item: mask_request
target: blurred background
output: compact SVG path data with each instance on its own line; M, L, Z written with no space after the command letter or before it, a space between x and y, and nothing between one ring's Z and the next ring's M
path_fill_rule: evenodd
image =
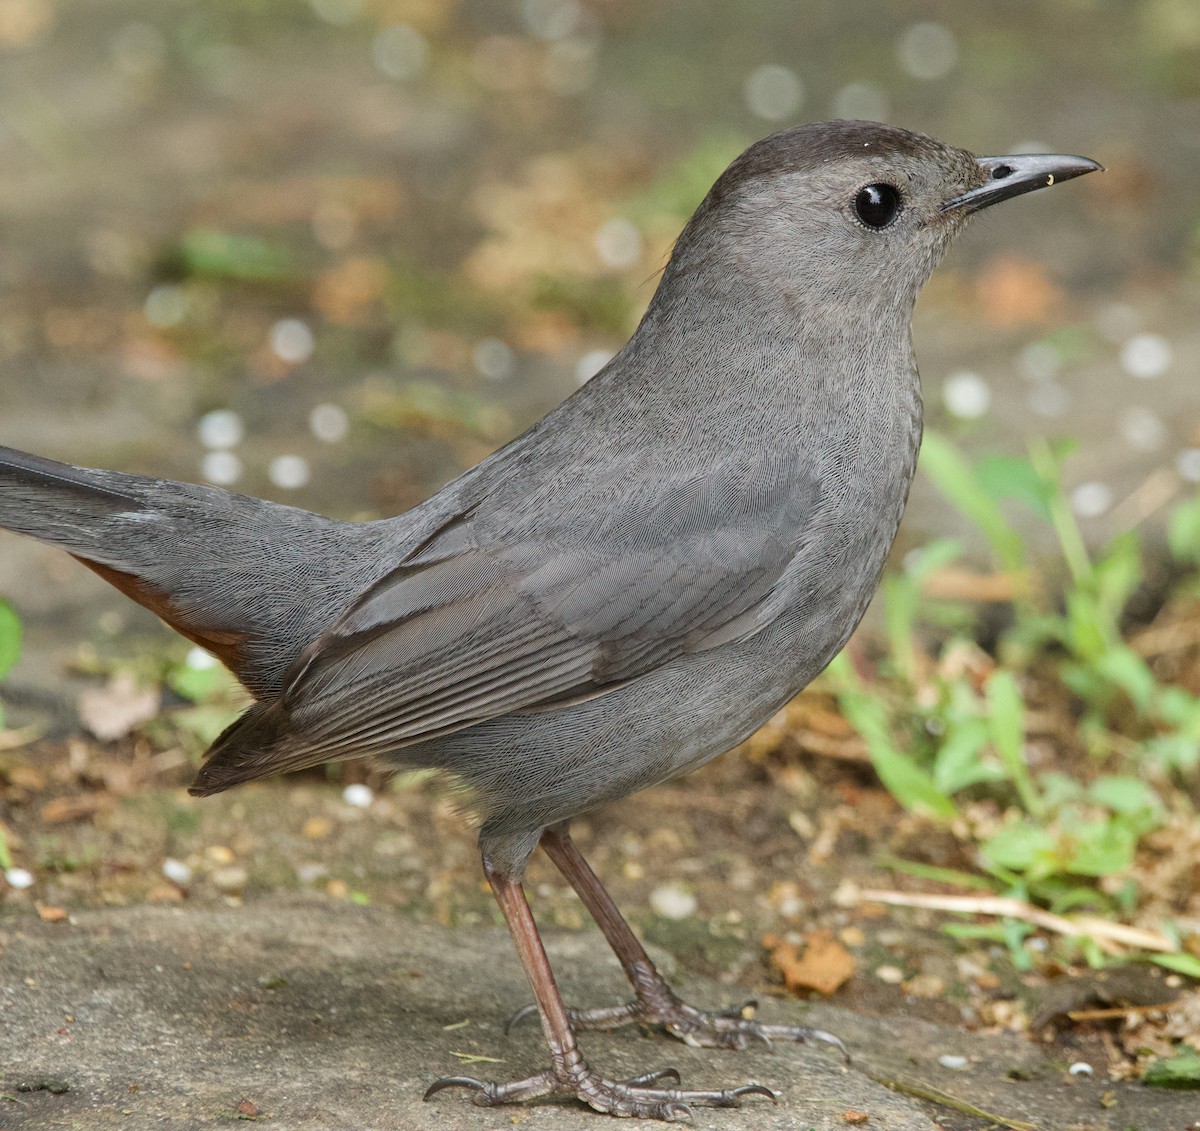
M598 368L634 328L678 229L726 162L753 139L796 121L859 116L904 125L982 153L1040 150L1084 153L1106 164L1108 173L989 213L959 245L922 297L915 335L933 424L972 444L1020 447L1024 435L1072 435L1083 447L1067 466L1073 503L1089 531L1105 537L1200 479L1200 411L1190 386L1198 342L1196 177L1200 159L1200 7L1191 0L1024 0L993 7L940 2L765 2L582 0L126 0L98 5L46 0L0 0L0 442L79 462L207 481L352 518L400 511L519 431ZM937 509L918 500L917 523L938 523Z

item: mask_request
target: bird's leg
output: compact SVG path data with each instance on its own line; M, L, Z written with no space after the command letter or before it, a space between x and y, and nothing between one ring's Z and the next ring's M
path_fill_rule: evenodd
M632 1022L661 1028L693 1046L742 1049L755 1042L770 1045L773 1040L801 1042L813 1040L832 1044L848 1057L845 1047L837 1037L824 1031L800 1026L765 1025L744 1014L753 1002L726 1011L704 1012L680 1000L659 972L608 893L573 842L565 824L546 829L539 844L576 891L617 956L636 994L631 1002L596 1009L567 1011L571 1024L577 1029L612 1029Z
M665 1079L679 1081L674 1068L648 1074L623 1082L608 1079L591 1069L581 1054L534 919L519 881L491 867L485 855L484 871L511 933L517 951L531 985L551 1057L551 1067L526 1079L503 1083L487 1082L468 1077L445 1077L434 1082L425 1093L425 1099L448 1087L463 1087L473 1090L472 1102L481 1106L493 1106L546 1096L575 1097L599 1111L617 1115L678 1121L690 1118L692 1105L736 1107L744 1095L758 1094L774 1098L776 1093L761 1085L753 1084L728 1090L694 1091L655 1086Z

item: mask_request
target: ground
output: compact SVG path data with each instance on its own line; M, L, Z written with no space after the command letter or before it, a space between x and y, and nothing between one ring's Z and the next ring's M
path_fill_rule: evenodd
M378 791L366 808L345 801L342 786L311 776L259 785L199 803L177 785L185 768L134 744L114 750L76 739L26 750L8 769L18 783L13 828L24 853L34 845L44 866L33 889L8 895L0 921L3 985L0 1128L204 1127L255 1116L285 1128L565 1127L601 1118L558 1105L485 1112L453 1090L420 1104L428 1081L442 1074L521 1075L542 1066L543 1051L536 1024L502 1034L503 1021L529 997L519 967L480 878L467 821L431 782L401 783ZM899 850L914 829L859 767L819 761L778 771L739 752L579 823L576 839L693 1001L724 1006L754 995L768 1020L797 1020L838 1033L852 1052L849 1067L829 1049L798 1046L737 1054L695 1050L633 1032L584 1038L595 1063L621 1076L672 1063L692 1087L762 1081L782 1093L777 1105L750 1101L738 1112L698 1112L697 1127L748 1128L856 1125L885 1129L1032 1127L1044 1131L1186 1131L1196 1118L1196 1097L1120 1080L1119 1019L1049 1024L1037 1035L1019 1031L1056 990L1044 977L1017 979L1005 956L967 948L941 934L935 916L855 901L852 891L893 881L877 864L879 839ZM528 885L569 1000L596 1005L624 996L619 971L573 897L545 862L535 859ZM762 936L769 931L802 941L826 932L850 958L854 974L827 1000L803 1002L785 995ZM1150 975L1118 996L1172 997L1164 980ZM1103 999L1084 992L1064 1009Z

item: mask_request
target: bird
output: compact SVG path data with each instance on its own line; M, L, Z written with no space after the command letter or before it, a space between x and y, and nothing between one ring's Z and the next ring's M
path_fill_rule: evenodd
M424 1095L460 1087L484 1107L551 1097L621 1116L685 1120L695 1105L734 1106L750 1095L775 1096L765 1085L687 1090L672 1069L618 1081L591 1067L576 1034L633 1022L660 1028L694 1045L734 1048L777 1040L840 1042L830 1034L692 1006L672 991L569 835L572 819L703 764L746 738L811 681L843 647L874 594L905 506L922 436L922 395L910 334L916 295L969 217L990 205L1102 168L1086 157L1052 154L983 157L901 128L861 120L788 127L751 145L725 169L684 227L634 335L601 371L532 427L406 514L351 524L217 488L74 466L0 447L0 527L58 546L226 664L254 701L210 746L190 791L203 798L243 782L340 759L373 758L385 766L437 770L460 788L477 817L481 864L528 978L549 1051L549 1067L511 1082L445 1076ZM571 884L618 957L635 996L614 1007L568 1010L558 989L521 881L538 845Z

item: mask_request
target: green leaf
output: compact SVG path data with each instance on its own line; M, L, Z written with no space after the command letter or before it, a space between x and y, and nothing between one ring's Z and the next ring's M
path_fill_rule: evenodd
M1200 563L1200 495L1174 505L1170 513L1168 523L1168 542L1171 553L1176 559L1194 563Z
M1022 819L1000 829L981 844L981 854L990 865L1022 873L1033 869L1035 865L1044 870L1048 864L1052 871L1056 861L1056 842L1048 830L1030 821Z
M1157 696L1158 685L1153 673L1143 659L1128 646L1120 644L1107 647L1093 659L1092 666L1126 694L1141 713L1147 711Z
M1127 603L1143 577L1141 546L1136 532L1129 531L1110 542L1093 564L1091 579L1102 614L1115 626Z
M1087 790L1088 797L1096 803L1104 806L1116 813L1131 816L1146 812L1157 813L1162 809L1162 803L1157 793L1144 780L1126 775L1109 775L1098 778Z
M1044 811L1044 805L1033 783L1024 757L1024 705L1022 696L1013 673L1003 669L997 669L988 680L986 695L989 713L988 724L993 744L1027 812L1038 815Z
M1066 846L1070 849L1066 864L1069 871L1076 874L1097 877L1125 871L1132 866L1137 840L1136 833L1125 823L1115 819L1073 823L1064 828Z
M936 787L932 778L894 745L889 732L886 715L881 703L867 692L851 691L840 695L839 703L846 718L865 740L875 769L884 785L902 806L914 810L926 810L936 816L950 820L957 811L952 801Z
M885 855L879 860L882 865L892 870L918 878L974 890L996 892L998 888L994 880L977 874L963 871Z
M278 283L293 280L297 273L295 259L290 249L281 243L272 243L258 237L233 234L206 228L196 228L185 234L175 254L186 274L256 283Z
M1200 959L1193 955L1179 953L1181 954L1155 954L1150 956L1152 962L1160 966L1200 981Z
M22 643L22 628L21 623L15 612L7 602L0 601L0 678L4 677L15 665L20 656Z
M1091 662L1102 656L1113 641L1111 627L1105 619L1092 595L1080 589L1071 589L1066 596L1066 608L1068 629L1067 646L1078 659Z
M985 762L981 756L989 737L987 724L980 718L968 718L947 728L946 736L937 748L933 769L933 779L937 787L948 795L980 782L1002 780L1005 776L1004 771L993 763Z
M1200 1089L1200 1053L1191 1052L1153 1062L1146 1070L1143 1078L1145 1085L1176 1089Z
M1042 519L1051 521L1050 501L1051 491L1044 479L1040 476L1028 459L1010 455L993 455L981 459L975 468L980 483L993 497L1014 499L1027 506Z
M918 465L938 490L984 537L998 563L1008 572L1017 573L1025 568L1027 561L1023 540L1005 517L995 500L981 482L969 462L946 438L935 432L926 431Z

